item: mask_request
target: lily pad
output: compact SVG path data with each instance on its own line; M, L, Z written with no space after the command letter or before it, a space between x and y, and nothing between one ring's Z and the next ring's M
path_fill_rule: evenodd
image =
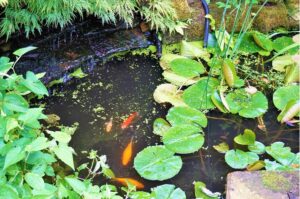
M166 131L171 127L169 123L165 120L162 118L159 118L155 119L155 120L153 124L153 133L157 135L163 136Z
M292 38L291 37L283 36L278 38L273 41L273 45L274 49L278 52L287 47L293 44L294 42ZM296 48L290 48L292 49L288 50L288 53L292 55L297 53L299 49L299 47L294 47Z
M198 77L192 78L188 78L178 75L173 72L169 71L164 71L162 74L165 80L166 80L174 85L179 86L188 86L194 84L198 81L199 81L200 78Z
M296 154L292 153L290 147L284 147L284 143L282 142L274 142L276 143L272 143L271 146L267 146L266 148L266 152L271 156L277 161L283 165L289 165L293 162L296 157Z
M248 149L252 152L256 153L256 154L260 155L264 153L265 153L265 145L263 143L256 141L255 142L255 143L251 145L248 145Z
M230 112L234 114L239 113L240 116L247 118L254 118L258 117L262 115L267 111L268 107L268 102L266 97L263 93L259 91L252 95L247 93L244 89L238 89L231 93L230 93L226 96L226 100L229 106L230 110Z
M276 90L273 95L273 102L276 108L277 108L280 110L281 110L286 106L289 101L293 100L297 100L299 99L300 87L300 86L296 85L291 85L289 86L281 87Z
M195 197L201 199L199 198L204 199L219 199L221 195L221 193L217 192L214 193L207 189L205 183L204 183L200 181L196 181L198 182L194 182L195 196Z
M255 171L260 170L265 167L265 162L261 160L259 160L247 166L247 171Z
M247 167L247 165L251 164L259 160L259 158L257 154L252 152L245 152L238 149L234 150L231 150L225 153L225 160L227 164L231 167L235 169L243 169Z
M256 32L253 33L253 37L255 42L256 42L256 44L262 48L267 51L272 51L273 49L273 44L271 40L265 35L261 33L256 31Z
M262 50L262 48L258 46L254 40L252 31L247 33L246 32L242 39L241 43L238 49L240 51L247 53L256 53Z
M206 127L207 125L207 119L205 115L201 112L198 110L188 107L174 107L169 110L167 115L166 117L168 121L173 125L171 126L176 126L180 125L189 124L198 127Z
M188 78L192 78L196 77L205 72L205 69L201 62L200 62L190 59L183 58L179 58L174 60L170 63L170 66L173 72L178 75Z
M208 62L210 58L210 56L209 52L205 49L203 47L203 43L201 42L190 42L182 41L181 46L181 50L180 54L183 56L191 58L201 58Z
M169 150L164 146L159 145L157 146L150 146L144 149L140 152L137 155L134 160L134 167L141 176L146 179L151 180L157 180L161 181L172 178L173 177L178 174L182 166L182 161L180 157L179 156L175 156L173 152Z
M164 144L168 149L180 154L185 154L192 153L197 151L203 146L204 142L204 137L203 135L199 133L200 129L191 125L181 125L179 126L175 126L170 128L164 135L162 139L162 140Z
M178 91L178 87L174 85L170 84L162 84L158 86L154 92L153 96L155 101L159 103L170 103L174 106L187 106L184 102L181 96L182 95L182 91Z
M293 65L295 63L294 60L293 60L291 55L287 54L285 55L279 56L275 58L272 62L272 68L277 71L281 72L285 72L286 71L286 67L290 65Z
M293 65L287 66L286 74L284 80L285 85L289 85L288 84L296 82L300 82L300 65L294 64Z
M253 145L255 142L256 137L255 133L251 130L249 129L245 129L243 134L240 134L234 138L235 143L242 145Z
M225 152L229 151L229 145L227 143L223 142L217 145L215 145L212 147L220 153L227 153Z
M277 120L281 122L282 123L287 122L291 120L296 116L299 116L300 110L300 99L298 100L293 100L289 101L285 107L279 115L278 114Z
M219 86L219 82L217 79L209 77L204 77L206 78L201 78L197 83L191 86L185 90L182 97L185 103L191 107L197 109L203 110L207 109L211 109L216 108L211 99L211 96L215 89Z
M166 54L162 56L160 60L160 65L163 69L164 70L170 69L170 63L174 60L179 58L183 59L184 58L188 59L185 57L180 55L172 54Z
M152 189L151 195L151 199L186 199L186 195L185 194L180 188L177 188L173 185L169 184L165 184L156 187Z

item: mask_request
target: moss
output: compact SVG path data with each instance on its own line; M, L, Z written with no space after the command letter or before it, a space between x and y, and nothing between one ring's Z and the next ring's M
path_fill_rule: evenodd
M148 46L150 47L145 48L137 49L129 52L133 55L142 55L146 56L153 55L155 52L156 54L157 49L156 51L156 46L152 45Z
M282 191L286 192L290 190L292 186L292 185L289 180L284 175L279 172L275 172L267 171L269 172L265 172L261 173L262 182L265 187L274 191L278 191L278 192Z
M186 20L190 18L191 16L191 9L187 1L188 0L172 0L173 7L175 8L177 16L179 20Z

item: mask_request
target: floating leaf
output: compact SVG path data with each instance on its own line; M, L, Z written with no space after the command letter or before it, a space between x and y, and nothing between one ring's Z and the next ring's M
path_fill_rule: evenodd
M181 45L181 49L180 54L183 56L191 58L201 58L205 60L205 61L209 61L210 55L207 50L206 51L203 47L203 43L201 42L190 42L182 41Z
M211 109L215 107L211 99L211 96L215 89L219 86L219 82L217 79L209 77L204 77L206 78L201 78L197 83L187 88L184 92L182 97L185 103L191 107L197 109L203 110L207 109Z
M281 87L276 90L273 95L273 102L276 108L277 108L280 110L281 110L286 106L289 101L293 100L297 100L299 99L300 87L300 86L296 85L291 85L289 86Z
M289 121L296 116L298 116L300 112L300 99L298 100L293 100L289 101L280 114L278 115L277 120L281 122L282 123L288 122Z
M228 113L228 111L224 105L222 99L219 94L217 90L215 90L211 96L211 99L213 103L217 108L219 110L224 113Z
M225 160L227 164L231 167L235 169L242 169L246 168L248 164L251 164L259 160L259 158L257 154L252 152L245 152L238 149L234 150L230 150L226 152L225 156Z
M266 152L271 156L277 161L283 165L289 165L293 162L296 157L296 154L292 153L290 147L284 147L284 143L282 142L275 142L270 145L272 146L267 146L266 148Z
M273 69L280 72L284 72L286 71L286 67L290 65L293 65L295 63L294 60L293 60L291 55L287 54L285 55L279 56L275 58L272 62Z
M181 95L181 91L178 91L178 87L174 85L170 84L162 84L158 86L157 87L154 92L153 96L155 101L159 103L170 103L174 106L187 106L183 101Z
M238 89L233 92L228 94L226 97L226 101L227 101L230 108L230 112L236 114L237 112L241 116L247 118L253 118L258 117L265 113L267 111L268 107L268 102L266 97L263 93L259 91L252 95L248 94L244 89Z
M164 71L162 74L165 80L166 80L174 85L179 86L188 86L194 84L198 81L199 81L200 78L199 77L193 78L188 78L181 76L169 71Z
M255 133L251 130L249 129L245 129L243 134L240 134L234 138L235 143L242 145L253 145L255 142L256 137Z
M265 162L260 160L257 161L247 166L247 170L250 171L255 171L260 170L265 167Z
M229 151L229 145L227 143L223 142L217 145L215 145L212 147L220 153L227 153L225 152Z
M165 184L156 187L152 189L151 195L151 199L186 199L186 195L185 194L180 188L177 188L173 185L169 184Z
M205 72L205 69L201 62L200 62L190 59L183 58L179 58L174 60L170 63L170 66L173 72L178 75L188 78L192 78L196 77Z
M217 192L214 193L207 189L205 183L201 182L202 181L198 181L193 183L194 184L195 196L198 199L198 198L201 199L219 199L221 195L221 193Z
M165 120L162 118L159 118L155 119L155 120L153 124L153 133L157 135L163 136L167 130L171 127L169 123Z
M268 51L272 51L273 49L273 44L271 40L265 35L259 32L255 31L253 34L254 41L255 41L257 45L264 49Z
M37 47L29 46L28 47L22 48L19 49L13 52L13 54L19 57L20 57L28 52L33 50L36 49L37 49Z
M173 177L179 172L182 166L182 161L180 157L179 156L175 156L174 153L163 146L149 146L138 153L134 160L134 167L141 176L146 179L151 180L157 180L161 181L172 178Z
M253 152L259 155L264 153L265 151L265 145L263 143L256 141L255 142L255 143L251 145L248 145L248 149L252 152Z
M243 52L253 54L251 53L256 53L262 50L263 49L259 47L254 40L253 35L253 33L251 32L247 32L243 37L238 50Z
M207 119L205 115L201 112L195 109L188 107L172 107L168 112L168 113L166 117L167 119L173 127L174 126L188 124L193 125L197 127L206 127L207 125Z
M221 66L224 78L225 78L226 82L230 87L234 87L235 82L238 78L236 74L236 72L234 64L230 59L224 59L222 62L222 66Z
M300 81L300 65L295 64L293 65L287 66L286 74L284 80L285 85L287 85L291 83L298 82Z
M181 126L176 126L172 127L166 132L165 133L162 139L162 140L164 144L168 149L180 154L185 154L192 153L197 151L203 146L204 142L204 137L203 135L199 133L200 129L191 125L179 125Z
M278 38L273 41L273 45L274 49L278 52L291 45L294 43L292 38L291 37L283 36ZM297 53L299 49L299 47L295 47L293 48L289 50L288 49L288 53L292 55Z
M183 59L184 58L188 59L186 57L174 54L165 54L161 57L160 61L160 65L163 69L164 70L170 69L170 63L174 60L179 58Z
M264 160L265 165L265 169L268 171L290 171L294 170L294 169L288 166L283 165L278 163L279 162L273 161L271 161L267 159Z

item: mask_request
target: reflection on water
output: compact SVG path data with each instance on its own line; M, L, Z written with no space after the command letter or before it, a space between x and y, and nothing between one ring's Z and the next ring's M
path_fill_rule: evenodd
M78 154L76 160L78 164L87 161L80 151L98 150L99 154L106 154L108 158L108 163L118 177L129 177L134 178L144 183L147 190L151 187L166 183L172 183L186 191L188 199L193 197L193 181L200 180L206 183L211 190L221 192L225 191L226 174L231 171L224 161L224 155L214 150L212 146L224 141L232 145L233 137L248 127L257 133L257 139L267 145L275 141L283 141L292 147L293 152L299 151L298 127L286 127L276 122L277 111L272 107L264 117L264 121L267 128L267 132L260 131L257 120L243 119L237 116L221 114L220 112L215 111L208 114L209 121L208 126L205 130L205 146L197 153L182 156L184 164L182 169L178 175L171 179L163 182L153 182L141 179L132 166L132 162L127 166L122 166L121 160L122 152L133 137L134 142L133 147L134 156L146 146L160 144L160 138L152 133L152 124L155 118L165 116L169 106L156 104L153 100L152 95L157 85L163 82L160 68L157 61L149 58L129 56L120 61L116 60L98 66L93 73L83 79L76 80L53 90L54 96L47 98L46 112L60 115L62 125L69 125L79 121L79 127L72 139L71 144ZM129 114L138 111L138 116L128 129L121 130L121 123ZM112 117L112 132L106 133L106 125ZM104 183L103 179L97 178L98 183Z

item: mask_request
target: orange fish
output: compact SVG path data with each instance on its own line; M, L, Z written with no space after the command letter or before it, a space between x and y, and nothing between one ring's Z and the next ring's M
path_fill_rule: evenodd
M136 112L134 112L130 114L127 119L124 120L121 126L121 129L124 129L128 128L128 127L138 115L138 113Z
M127 164L131 161L132 155L133 142L133 138L131 138L131 140L126 147L123 152L122 157L122 165L124 166L129 165Z
M109 121L110 122L106 122L105 124L106 126L105 129L106 127L106 131L107 133L111 132L113 124L113 118L111 117Z
M142 189L144 188L144 184L143 184L140 182L134 179L130 178L112 178L112 180L116 181L125 186L128 186L128 184L132 184L133 185L138 189Z

